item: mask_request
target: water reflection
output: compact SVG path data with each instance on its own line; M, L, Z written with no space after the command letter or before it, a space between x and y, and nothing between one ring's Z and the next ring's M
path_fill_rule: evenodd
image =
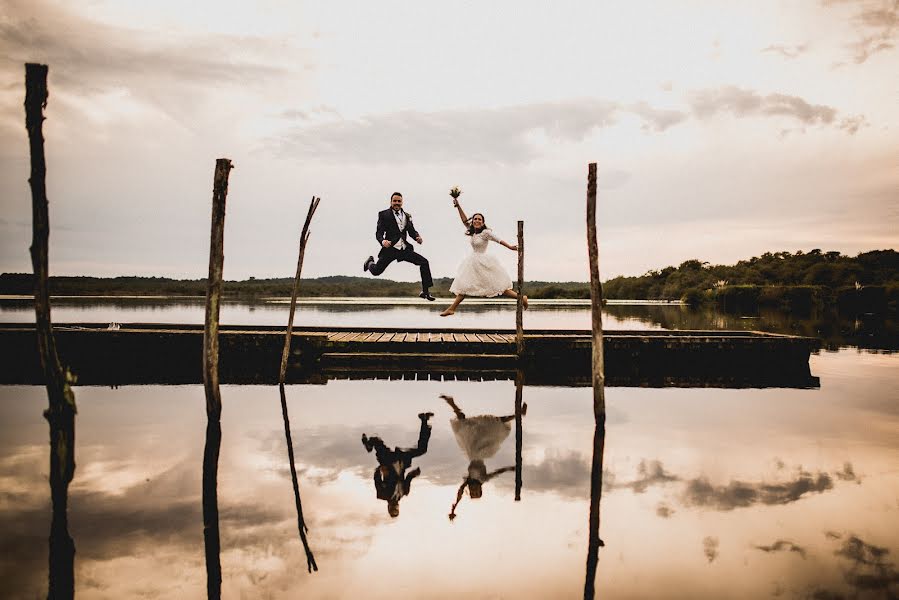
M75 555L75 546L68 527L68 490L74 474L75 432L74 413L53 417L49 408L45 413L50 426L50 478L52 513L49 541L49 559L48 598L73 598L75 587L74 561Z
M221 594L222 573L220 559L221 552L219 527L218 490L217 480L219 456L222 436L221 425L218 419L209 418L207 422L202 471L202 509L205 561L207 577L207 597L212 598L219 598Z
M279 387L282 415L284 423L285 436L296 508L298 532L305 551L307 563L307 572L318 571L318 567L311 549L309 545L307 537L308 527L304 518L295 463L294 453L289 420L285 388L284 384L280 384Z
M463 499L452 523L445 517L470 462L450 425L456 414L440 394L448 395L465 415L510 415L513 392L512 381L331 381L325 386L287 386L284 401L290 411L295 466L290 467L282 405L274 400L274 386L225 386L228 418L223 420L217 495L220 522L222 597L512 597L521 599L582 596L592 533L586 507L602 505L595 584L597 598L684 596L693 598L824 597L878 598L896 594L897 533L893 529L899 483L896 434L899 417L892 393L897 383L896 356L845 351L812 357L823 382L820 390L609 389L607 422L600 462L589 393L585 388L527 387L527 434L522 441L522 502L514 503L515 483L509 473L491 480L478 500ZM79 390L79 470L69 492L69 529L79 548L75 570L79 597L206 597L206 574L202 554L200 456L204 453L202 386L134 387L118 389L84 387ZM51 515L47 489L47 427L35 405L43 402L40 387L0 387L0 579L6 596L32 598L47 594L47 538ZM434 411L427 453L415 458L405 473L420 467L413 494L402 497L402 519L391 519L371 493L375 456L359 449L362 432L402 446L414 446L422 424L416 413ZM324 563L315 577L307 577L308 559L298 539L298 512L291 484L296 473L316 559ZM487 472L519 461L510 433L486 464ZM400 562L404 575L385 584Z
M507 466L488 472L485 461L495 456L500 447L511 431L511 422L527 413L527 403L521 406L520 414L514 414L503 416L487 415L467 416L459 407L452 396L441 394L440 396L453 410L455 417L450 422L457 444L469 460L467 472L457 492L455 501L452 505L449 515L450 521L456 518L456 511L467 487L470 498L475 501L483 496L483 485L495 477L504 473L516 470L516 465Z
M374 469L373 478L376 495L378 499L386 501L389 515L393 518L399 517L399 501L411 492L411 483L413 479L421 474L421 469L417 467L407 473L407 469L411 468L412 460L423 455L427 452L432 429L428 421L434 414L430 412L419 413L420 427L416 446L407 448L395 447L392 451L379 436L369 437L363 433L362 438L362 443L366 451L371 453L373 449L379 466Z

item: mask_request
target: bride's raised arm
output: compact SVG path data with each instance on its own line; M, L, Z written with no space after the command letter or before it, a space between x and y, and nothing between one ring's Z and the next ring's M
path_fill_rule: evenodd
M453 204L457 209L461 220L464 226L469 226L468 220L464 212L459 203L458 199L454 199Z

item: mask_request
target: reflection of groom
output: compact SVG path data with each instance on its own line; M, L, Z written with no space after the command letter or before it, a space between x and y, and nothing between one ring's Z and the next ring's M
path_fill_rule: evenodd
M429 292L429 288L433 285L429 264L427 259L414 251L407 236L411 236L420 246L423 242L421 237L413 225L411 215L402 210L403 200L402 194L396 192L391 195L390 208L379 212L376 233L376 238L382 246L377 261L370 255L364 264L364 270L375 276L380 275L390 263L396 260L400 262L409 262L420 267L422 290L419 297L431 301L435 299Z

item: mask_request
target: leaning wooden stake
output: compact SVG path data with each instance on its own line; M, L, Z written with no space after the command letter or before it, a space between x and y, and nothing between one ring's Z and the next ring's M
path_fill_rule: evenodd
M217 499L217 471L221 437L220 419L222 406L219 385L219 344L218 335L224 259L223 246L225 211L229 174L233 166L229 159L217 159L214 176L211 235L203 352L203 370L207 417L207 428L203 467L203 518L208 598L219 598L221 594L221 575L219 525Z
M598 548L604 545L599 535L600 515L599 511L602 487L602 476L605 430L605 417L603 338L601 313L602 309L602 289L599 276L598 259L598 247L596 225L596 163L590 163L588 169L587 202L587 235L590 272L591 305L592 321L592 369L593 405L595 425L592 466L591 471L591 500L589 518L589 532L586 579L584 595L585 599L593 599L595 592L594 588L598 559Z
M48 278L49 211L46 190L46 168L42 127L48 95L47 77L48 65L28 63L26 67L26 92L25 101L26 123L30 146L31 168L29 181L32 193L33 238L30 250L34 274L34 299L38 350L48 396L48 408L44 413L50 428L50 479L52 510L51 530L49 544L49 598L71 598L74 594L74 543L67 530L67 492L75 470L75 416L77 411L73 392L70 386L73 380L68 370L64 370L59 359L52 331Z
M517 238L518 256L517 289L516 324L516 348L519 361L522 357L524 352L523 327L523 294L524 272L524 225L523 221L517 221Z
M305 249L310 234L309 227L315 211L321 199L313 196L307 214L301 234L297 267L295 279L293 287L288 321L284 346L281 359L279 378L279 383L283 385L285 381L291 341L296 303L304 258Z

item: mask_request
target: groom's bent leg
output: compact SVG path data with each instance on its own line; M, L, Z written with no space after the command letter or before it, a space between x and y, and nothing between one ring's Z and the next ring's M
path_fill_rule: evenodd
M421 282L423 291L427 292L429 288L433 286L433 282L428 260L421 255L413 251L409 251L404 260L420 267Z
M379 254L377 262L371 264L368 270L373 276L379 276L386 269L388 265L396 259L396 251L392 249L387 249Z

